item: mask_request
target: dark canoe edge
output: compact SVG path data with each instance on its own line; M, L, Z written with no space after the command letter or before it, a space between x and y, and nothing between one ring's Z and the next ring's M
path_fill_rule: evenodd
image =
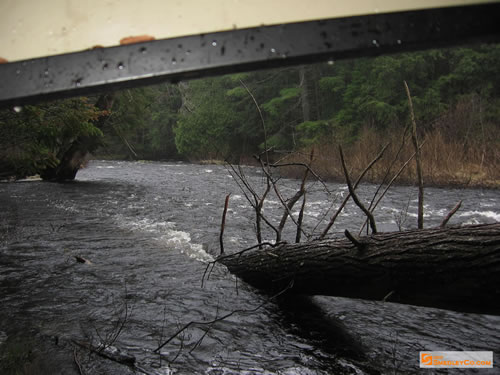
M96 94L106 91L166 82L172 82L208 76L284 66L401 52L461 44L500 42L500 25L498 18L500 3L488 4L369 15L241 29L90 50L9 63L0 65L0 107L23 105L40 101L75 96Z

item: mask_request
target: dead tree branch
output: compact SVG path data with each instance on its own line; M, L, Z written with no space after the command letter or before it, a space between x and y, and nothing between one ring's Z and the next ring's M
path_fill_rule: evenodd
M231 194L228 194L225 199L225 203L222 218L220 232L219 240L220 244L220 254L223 254L224 252L223 236L225 227L225 223L228 206L230 195Z
M368 208L373 214L375 207L373 206L376 199L381 190L388 178L401 153L403 150L406 143L407 134L410 127L411 126L407 125L404 130L399 147L392 161L386 170L385 174L375 192L373 195L372 199ZM359 233L360 236L362 232L367 223L366 219Z
M262 208L266 198L271 188L271 184L269 179L266 175L266 188L261 197L259 195L248 181L244 172L240 165L237 170L232 164L228 163L231 169L230 171L229 171L248 202L254 210L256 218L256 231L257 243L262 243L261 220L263 220L269 228L278 233L277 229L262 213Z
M347 238L359 249L357 250L362 250L365 248L365 244L361 242L356 238L346 229L344 233Z
M363 212L367 216L369 220L372 231L374 234L378 232L377 231L375 220L372 214L361 202L357 196L354 189L349 176L345 162L344 157L343 151L341 146L339 146L339 149L342 166L350 194L353 200L356 204Z
M241 84L245 89L252 99L258 111L260 117L263 130L264 134L264 146L267 164L269 164L269 156L267 142L267 132L265 123L263 115L259 105L256 99L252 93L243 81L241 79L239 80Z
M320 240L324 238L335 222L340 213L347 203L351 195L350 192L344 200L340 206L330 220L328 224L321 234L319 238ZM389 144L386 144L379 153L368 165L363 171L358 178L354 184L353 189L356 189L362 179L365 175L372 167L383 155Z
M299 227L298 223L294 218L292 214L291 209L296 202L300 197L299 196L292 205L292 200L287 204L281 194L275 181L273 180L269 170L265 168L263 161L259 158L257 159L260 163L263 171L267 177L269 182L270 182L275 193L285 210L284 215L290 216L290 218L294 223L297 228ZM277 232L277 237L276 242L281 242L281 231L279 226ZM306 236L308 235L302 231ZM283 222L283 217L282 220ZM285 220L286 222L286 217ZM281 221L280 224L281 226Z
M305 184L306 184L310 168L306 168L299 190L296 193L288 202L286 205L286 209L283 214L280 222L278 228L278 234L275 242L281 242L281 235L285 225L288 216L292 217L291 212L295 204L305 193ZM296 240L299 239L300 241L300 234L302 230L302 217L300 217L296 223L296 227L299 234L296 235ZM311 164L314 157L314 149L312 149L310 156L309 165Z
M453 215L460 209L462 202L462 200L460 200L456 205L447 215L443 220L440 225L441 228L445 227Z
M156 353L173 340L179 335L192 326L207 326L211 327L215 323L222 321L236 314L248 314L256 312L270 301L275 299L286 292L288 290L293 287L293 283L289 283L283 290L265 300L265 301L252 309L240 309L234 310L222 316L214 318L213 320L207 321L192 321L186 324L155 349L154 352ZM200 345L202 343L197 341L196 345Z
M415 157L416 153L413 153L407 161L402 165L398 171L387 185L383 192L377 200L371 209L372 214L376 208L387 192L393 184L401 174L414 157ZM361 233L368 222L368 219L367 219L360 230L359 234L362 234ZM425 143L425 141L420 144L420 148L422 148Z
M296 237L295 242L298 243L300 242L301 238L302 230L302 226L303 218L306 202L306 198L307 194L305 192L303 195L303 199L297 222L298 222L298 226L296 232Z
M418 184L419 189L418 198L418 220L417 218L418 229L423 229L423 216L424 194L424 190L422 168L421 163L420 148L418 143L416 122L414 113L412 100L409 88L405 80L404 84L408 99L411 119L412 125L412 140L414 147L416 155L415 156L417 172Z

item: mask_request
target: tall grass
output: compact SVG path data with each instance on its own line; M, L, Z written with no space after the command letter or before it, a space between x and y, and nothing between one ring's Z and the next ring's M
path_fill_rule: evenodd
M420 125L419 135L422 145L421 154L425 185L491 187L500 188L500 124L482 119L481 109L475 98L464 98L432 124ZM344 180L340 162L338 146L342 145L350 173L356 178L386 143L390 144L382 159L370 170L365 179L379 184L390 169L389 180L393 176L404 162L409 159L414 152L409 133L405 134L404 126L382 129L364 126L354 141L344 143L333 135L330 139L314 146L316 156L312 166L323 178L331 180ZM412 161L398 178L397 184L416 184L416 163ZM310 151L310 146L288 156L286 161L307 162ZM290 176L299 177L303 172L300 167L290 167L285 173Z

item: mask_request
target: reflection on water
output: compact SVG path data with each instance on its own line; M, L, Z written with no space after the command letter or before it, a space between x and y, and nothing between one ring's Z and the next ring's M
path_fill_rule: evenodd
M135 356L142 367L155 374L182 373L230 374L235 373L281 374L378 373L399 373L418 372L418 350L496 350L495 361L500 347L500 318L409 306L326 297L266 303L266 297L239 282L222 267L216 267L208 282L201 288L201 279L207 263L217 252L220 219L225 196L231 193L225 232L225 251L235 251L253 244L255 238L250 207L224 166L203 166L175 163L96 162L78 174L78 181L66 184L27 182L0 185L0 346L17 336L30 337L52 354L71 350L70 339L97 339L110 331L123 314L125 306L131 310L125 326L115 345ZM428 188L426 192L426 226L437 225L459 199L465 202L450 224L490 222L500 219L500 194L496 191ZM414 227L416 207L416 189L397 187L387 195L376 213L380 230L397 230L398 226ZM332 195L327 197L318 186L309 195L305 211L308 229L320 233L323 226L316 224L330 208L332 200L339 200L347 193L344 185L328 184ZM252 314L237 314L204 329L192 328L163 348L161 357L152 350L189 321L209 321L234 310L250 310L263 303L263 307ZM358 209L350 203L336 225L338 231L358 229L364 220ZM119 364L102 361L82 361L88 373L126 374L128 370ZM280 220L279 200L271 196L265 212L270 219ZM284 179L283 195L293 195L299 182ZM262 182L262 175L250 167L249 178L256 184ZM361 188L360 195L366 199L377 187L368 185ZM75 255L86 259L91 263L83 264L75 261ZM75 369L70 356L66 367ZM190 351L202 336L201 345ZM272 232L264 232L267 238L272 239Z

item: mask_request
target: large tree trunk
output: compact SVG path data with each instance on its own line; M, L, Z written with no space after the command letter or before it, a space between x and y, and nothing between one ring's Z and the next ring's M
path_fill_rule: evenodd
M338 296L395 302L452 309L462 311L500 314L500 223L483 225L429 229L389 233L382 233L359 239L360 244L356 245L348 239L327 240L298 244L285 244L260 250L252 250L229 256L223 256L218 259L233 273L248 283L260 289L273 292L284 288L293 281L292 291L300 294Z

